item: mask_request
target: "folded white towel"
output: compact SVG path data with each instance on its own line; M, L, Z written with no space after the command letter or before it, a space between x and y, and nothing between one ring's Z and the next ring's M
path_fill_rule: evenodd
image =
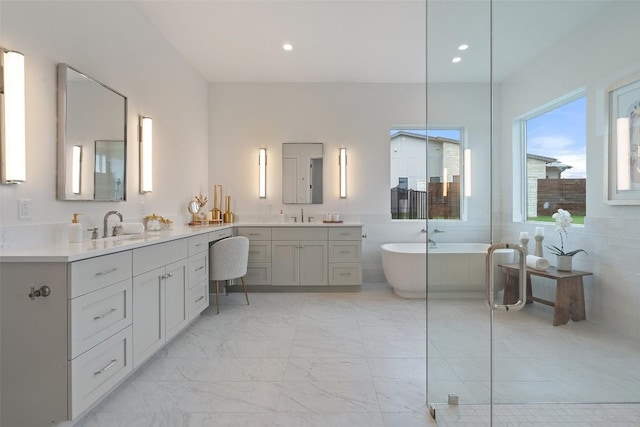
M121 223L122 228L123 230L123 234L127 235L136 234L140 234L144 233L144 225L141 223Z
M546 271L549 267L550 266L549 262L545 259L541 257L538 257L534 255L527 255L526 258L526 264L528 268L534 269L542 271Z

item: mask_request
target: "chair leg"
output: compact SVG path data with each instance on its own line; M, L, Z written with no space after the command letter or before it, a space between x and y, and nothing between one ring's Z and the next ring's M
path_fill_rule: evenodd
M216 302L217 314L219 314L219 281L216 280L215 282L216 284Z
M246 299L247 303L248 306L249 304L248 296L247 294L244 279L243 277L239 278L241 279L242 287L245 294Z

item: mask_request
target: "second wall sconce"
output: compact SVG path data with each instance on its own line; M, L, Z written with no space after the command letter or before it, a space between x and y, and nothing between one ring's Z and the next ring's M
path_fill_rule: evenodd
M346 198L347 196L346 168L347 164L347 157L346 148L340 148L339 155L339 159L340 181L340 198Z
M26 123L25 114L26 110L25 91L25 61L23 53L4 49L0 49L1 56L0 65L2 72L0 76L0 91L2 108L0 122L1 182L5 184L26 183Z
M259 198L266 198L266 165L267 163L266 148L260 148L259 151Z
M139 130L140 132L140 193L144 193L151 192L153 187L152 182L152 150L153 146L152 123L152 118L140 116L140 126Z

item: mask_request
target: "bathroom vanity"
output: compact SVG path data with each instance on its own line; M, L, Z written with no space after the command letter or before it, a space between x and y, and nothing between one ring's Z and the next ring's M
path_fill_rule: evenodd
M68 248L41 249L32 254L2 254L1 316L2 338L1 380L2 394L1 426L43 426L78 418L183 329L208 306L208 243L233 235L233 227L221 227L215 230L204 229L119 240L100 240L70 244Z
M362 283L362 227L354 224L325 226L321 224L309 226L239 226L236 234L248 237L250 241L249 260L246 281L248 286L269 286L275 289L283 287L316 287L339 286L346 290L358 289Z
M183 230L90 241L19 251L4 251L0 254L2 282L0 287L1 345L1 385L2 403L0 424L8 426L44 426L78 419L181 331L209 305L209 244L234 234L245 235L251 239L247 283L256 286L269 285L271 290L339 286L347 290L359 289L361 282L361 225L285 224L269 225L251 224L246 226L195 227Z

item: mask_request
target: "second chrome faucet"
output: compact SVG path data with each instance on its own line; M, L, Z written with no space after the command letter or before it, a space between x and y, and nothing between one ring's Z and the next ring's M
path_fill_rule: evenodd
M108 227L107 229L108 218L112 215L116 214L119 218L121 223L123 222L123 218L122 214L117 211L112 210L106 213L103 220L103 238L109 237L108 236Z

